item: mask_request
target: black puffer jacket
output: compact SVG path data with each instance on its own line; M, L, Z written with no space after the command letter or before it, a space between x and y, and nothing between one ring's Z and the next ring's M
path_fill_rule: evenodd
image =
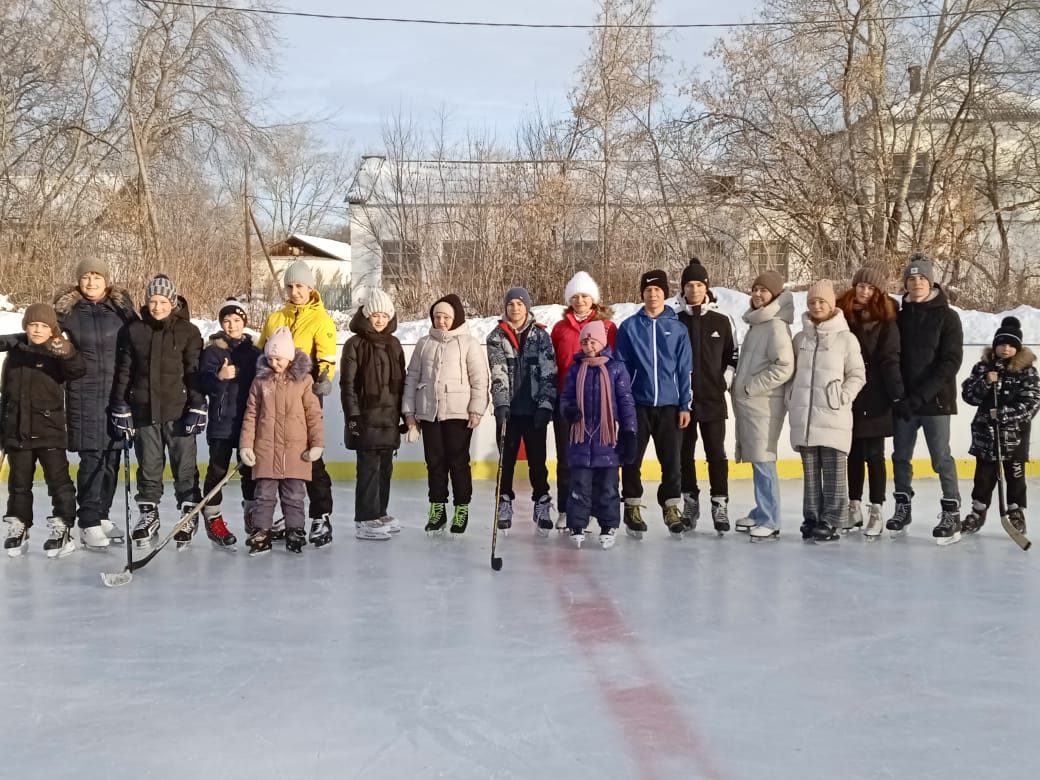
M59 324L83 357L87 373L81 378L68 382L66 386L66 399L69 448L72 452L122 448L122 437L114 436L109 421L108 407L115 376L119 332L128 322L138 319L129 292L122 288L110 287L102 301L94 302L86 300L76 286L57 296L54 306L59 318Z
M256 374L257 362L262 353L247 333L237 340L232 340L223 330L210 336L208 344L202 353L199 370L199 388L207 396L209 416L206 432L207 441L227 439L234 440L237 444L252 382ZM221 379L219 374L226 359L236 370L236 378L227 380Z
M82 356L74 349L68 357L60 358L54 355L46 345L32 345L24 334L0 339L0 351L8 351L3 368L0 402L0 445L10 449L67 448L64 383L85 375L86 369Z
M841 296L837 304L844 312L850 328L859 341L866 371L866 384L853 402L854 438L890 437L894 433L892 403L904 397L904 392L900 361L900 340L897 319L898 312L895 302L886 295L883 299L884 319L871 319L865 311L854 306L855 292L854 287Z
M200 331L190 321L186 301L179 296L177 308L164 320L156 321L145 306L141 310L141 319L130 322L120 333L115 378L111 399L112 405L128 404L133 413L135 426L160 424L181 419L189 407L204 408L205 399L197 386L197 375L202 343Z
M392 318L385 330L378 334L359 308L349 326L354 335L344 345L341 357L341 398L346 425L345 438L346 445L350 450L371 449L398 449L400 445L401 407L405 367L403 350L397 338L392 335L397 326L396 316ZM351 418L359 418L360 430L358 436L351 436L349 425Z
M995 422L1000 426L1002 460L1028 460L1031 423L1040 408L1040 377L1035 366L1035 355L1029 348L1023 347L1009 360L997 360L991 347L985 350L982 360L974 366L971 373L962 384L962 396L965 402L978 407L971 424L972 440L969 452L981 460L996 461L992 408L998 409ZM999 384L995 387L986 381L986 374L991 371L998 372Z
M944 293L938 285L934 285L932 293L924 302L911 302L904 296L898 317L901 351L901 366L905 397L917 415L926 416L954 415L957 411L957 376L963 357L963 331L959 316L951 309Z
M728 409L725 396L727 385L725 374L727 368L736 369L738 354L734 339L732 324L728 316L719 311L714 294L709 289L707 302L697 307L687 305L681 295L676 302L678 317L689 333L693 357L693 367L691 375L692 399L691 415L695 422L707 422L725 420L728 416Z

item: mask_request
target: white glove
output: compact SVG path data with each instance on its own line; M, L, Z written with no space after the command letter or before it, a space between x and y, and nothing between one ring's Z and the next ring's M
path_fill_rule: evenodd
M249 448L241 448L239 451L239 456L242 464L250 468L256 465L256 456L254 450Z
M420 429L416 426L409 426L406 436L406 441L410 443L414 443L419 441L420 437Z
M324 447L312 447L305 451L301 456L304 461L314 462L322 457L324 451Z

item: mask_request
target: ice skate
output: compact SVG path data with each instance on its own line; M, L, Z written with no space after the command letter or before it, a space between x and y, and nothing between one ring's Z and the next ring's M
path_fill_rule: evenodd
M815 543L824 543L840 540L840 534L837 528L830 523L824 520L820 520L812 527L812 538Z
M569 529L570 535L570 539L576 548L580 549L581 545L585 540L585 533L584 529L572 528Z
M134 542L138 547L147 547L157 537L160 526L158 507L153 503L146 502L138 504L139 512L139 519L133 530L131 535Z
M941 511L939 517L939 523L933 528L932 535L939 546L945 546L959 542L961 538L961 525L958 502L951 499L942 499L941 504Z
M962 521L962 534L973 534L979 531L984 524L988 508L986 505L978 501L973 501L972 509Z
M803 541L813 541L814 537L814 529L816 524L814 520L804 518L800 526L800 531Z
M48 525L51 530L49 537L44 543L43 548L47 557L52 558L66 557L76 550L72 540L70 523L62 518L56 517L48 517Z
M612 528L608 528L606 529L602 529L599 535L599 543L602 549L607 550L613 547L617 538L616 533L616 529Z
M9 557L17 557L23 554L27 546L27 542L29 537L29 529L20 519L13 517L4 517L4 521L9 524L7 535L4 544L5 549Z
M905 533L912 520L911 511L910 496L905 493L894 493L896 502L894 514L886 523L886 528L890 531L893 538Z
M1027 534L1026 520L1022 508L1015 504L1008 505L1008 512L1007 517L1008 521L1014 529L1023 535Z
M648 530L645 522L641 516L641 505L634 503L628 503L626 500L624 508L624 523L626 527L626 533L631 537L635 539L642 539L645 532Z
M230 532L221 514L218 510L213 516L208 516L204 517L204 525L207 536L212 543L219 548L232 551L238 539Z
M101 518L99 525L101 530L108 539L111 544L121 545L125 543L125 534L123 528L116 525L109 518Z
M535 502L533 513L533 518L537 526L537 534L542 537L548 537L553 529L554 525L551 515L552 507L551 497L546 493Z
M173 538L176 544L176 548L179 550L187 549L190 545L198 528L198 517L197 514L188 521L182 525L180 529L175 533ZM185 501L181 506L181 517L184 517L193 510L194 504Z
M388 527L383 525L381 521L377 519L375 520L363 521L355 523L355 537L360 540L384 541L391 539L391 533Z
M730 531L730 524L728 516L728 496L711 496L711 512L714 529L719 536L721 536Z
M279 517L273 520L272 527L269 532L272 540L275 541L284 540L286 531L284 517Z
M379 521L384 527L388 529L391 534L399 534L402 528L400 521L396 518L387 514L380 517Z
M678 504L672 503L665 505L662 510L664 522L673 539L682 539L684 533L687 529L683 522L681 513Z
M769 527L762 525L754 525L749 531L749 539L753 542L757 542L773 540L777 540L779 536L779 529Z
M285 535L285 547L287 552L297 554L301 554L307 543L307 538L303 528L286 528Z
M330 544L333 539L330 514L326 513L319 518L312 518L309 536L309 542L316 548L321 548Z
M425 526L425 530L427 534L442 534L447 524L446 504L442 502L432 502L429 507L428 520Z
M862 504L860 500L849 500L847 517L841 532L846 534L863 528L863 522Z
M512 499L502 494L499 501L497 524L498 529L504 532L508 532L511 527L513 514L512 507Z
M869 504L867 524L864 531L864 538L870 541L875 541L880 538L884 527L884 521L882 516L880 504Z
M91 551L104 552L108 550L111 540L100 525L96 525L80 529L80 543L83 548Z
M751 527L757 524L755 522L750 516L746 516L739 519L735 522L735 530L739 532L749 532Z
M469 514L469 504L455 504L450 529L450 534L458 536L464 534L468 526Z
M254 510L255 501L249 500L242 500L243 516L243 524L245 533L247 537L251 536L258 530L253 526L252 519L252 514Z
M692 493L684 493L683 499L682 522L686 529L691 531L695 529L700 516L700 509L698 496Z
M565 511L560 511L557 516L556 522L555 526L558 532L562 534L567 531L567 519Z
M271 552L272 546L272 541L270 532L265 530L255 530L247 539L246 543L248 548L248 553L251 558L260 555Z

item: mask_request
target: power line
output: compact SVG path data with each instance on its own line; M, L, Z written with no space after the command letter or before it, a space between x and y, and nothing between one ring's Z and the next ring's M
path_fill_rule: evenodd
M261 8L247 8L192 2L188 0L140 0L147 4L187 7L201 9L276 16L362 22L488 28L572 30L621 29L708 29L818 26L847 23L852 18L838 19L787 20L740 22L668 23L587 23L583 24L551 23L500 22L350 15ZM885 22L935 19L950 16L950 13L933 12L926 13L865 17L859 17L858 22ZM993 9L978 9L961 12L958 16L972 16L993 14ZM1031 7L1020 10L1038 10Z

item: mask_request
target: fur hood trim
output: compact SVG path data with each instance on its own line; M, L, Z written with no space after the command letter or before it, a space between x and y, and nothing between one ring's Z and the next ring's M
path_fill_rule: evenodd
M54 302L54 308L59 316L68 315L78 303L86 300L77 286L73 286L58 294ZM106 299L116 308L131 313L135 311L129 291L124 288L113 285L106 290Z
M1036 356L1029 347L1024 346L1018 350L1008 363L1007 370L1011 372L1019 372L1031 367L1035 364ZM996 363L998 360L992 347L986 347L983 353L983 361L992 364Z
M293 359L288 368L287 373L289 379L294 382L299 381L311 374L312 362L309 356L297 347ZM257 361L256 379L261 380L273 377L275 373L269 363L266 355L261 354Z

